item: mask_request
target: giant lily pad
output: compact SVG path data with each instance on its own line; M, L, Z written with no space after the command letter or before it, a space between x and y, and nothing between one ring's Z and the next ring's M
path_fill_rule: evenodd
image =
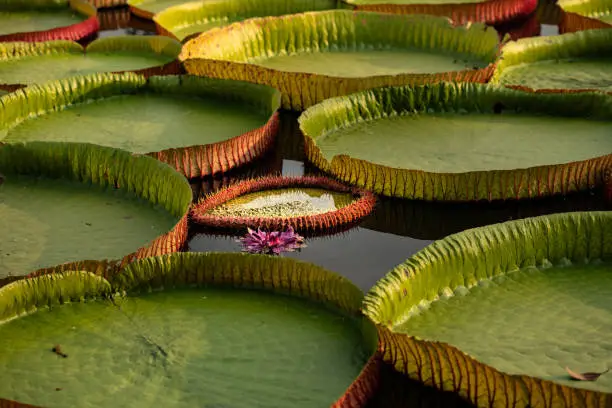
M90 74L100 72L137 71L147 76L163 73L180 73L179 65L170 63L178 57L181 48L180 43L164 36L136 37L132 36L102 38L94 41L86 48L75 42L59 41L40 43L29 43L21 42L0 44L0 84L31 84L78 75Z
M96 16L96 7L83 0L39 0L34 2L18 0L1 0L0 5L0 42L15 41L38 42L58 40L68 40L77 41L94 35L99 30L99 23Z
M22 402L47 406L80 406L115 407L118 401L133 406L182 406L286 407L289 400L292 407L329 406L339 399L338 407L362 406L373 390L372 362L364 366L375 345L372 326L360 316L362 292L346 279L314 265L283 258L235 254L205 254L181 253L136 262L107 282L95 276L76 272L26 279L0 289L0 315L6 319L19 317L0 327L6 351L0 354L6 380L0 384L0 396ZM127 297L110 297L109 293L127 289ZM66 359L50 352L58 344ZM18 317L37 308L43 309L29 316ZM72 304L57 305L72 299Z
M83 144L33 142L24 144L5 144L0 147L0 171L3 175L3 181L0 185L0 217L3 231L0 237L0 277L24 275L38 269L62 263L91 259L130 259L175 251L180 249L186 237L186 217L191 198L191 189L183 177L166 165L148 157L134 157L127 152L105 147Z
M186 43L180 57L189 73L220 78L244 80L275 86L283 92L283 108L301 110L330 97L343 95L378 86L451 80L475 82L486 82L492 73L494 60L498 49L498 37L495 30L478 25L467 27L453 27L445 18L428 16L413 16L335 10L330 11L303 13L280 17L255 18L206 32Z
M583 31L558 36L522 39L516 42L510 42L503 47L501 60L498 64L491 82L513 87L533 89L539 91L556 91L563 92L568 89L575 90L595 90L612 93L612 29L600 29Z
M160 33L176 38L182 41L192 35L204 32L213 28L224 26L234 22L241 21L251 17L268 16L277 16L308 11L334 9L336 5L336 0L295 0L289 2L285 0L223 0L221 1L202 1L190 2L171 7L155 15L153 19Z
M300 126L305 135L307 156L316 166L348 183L388 196L440 201L464 201L531 198L573 192L603 185L603 173L612 161L612 97L599 93L543 94L528 93L497 86L473 84L440 83L425 86L379 88L325 101L305 111L299 119Z
M180 5L186 2L185 0L127 0L127 3L130 7L130 11L135 15L141 18L148 19L152 19L157 13L161 12L166 9L175 6ZM210 0L203 0L208 1Z
M275 230L282 230L288 226L301 231L316 232L354 223L372 212L376 203L375 197L370 193L349 188L330 179L319 177L269 177L240 182L220 190L201 200L192 210L191 219L199 224L220 228L265 228Z
M587 30L607 28L606 29L612 28L612 25L600 20L579 15L579 14L568 12L563 12L562 15L561 21L559 24L559 33L561 34L570 33Z
M559 0L557 3L564 11L578 14L590 18L599 20L611 26L612 27L612 0Z
M471 21L485 22L489 24L498 24L506 21L517 20L528 16L536 10L538 2L534 0L419 0L347 0L348 4L354 5L356 10L402 14L424 14L446 16L459 23Z
M607 363L612 314L610 299L612 287L612 212L559 213L464 231L436 242L393 270L372 289L364 301L366 315L387 328L381 328L384 359L394 364L396 369L437 389L458 393L475 405L528 407L534 404L545 407L603 406L596 401L608 401L612 390L612 377L603 375L595 382L575 382L566 374L566 365L577 371L604 371Z
M190 178L225 171L258 157L274 142L278 122L279 92L269 87L233 81L183 76L155 76L148 78L142 75L127 73L123 74L97 74L50 82L17 91L0 99L4 109L0 113L0 140L11 143L31 140L88 142L125 149L138 154L148 154L171 165Z

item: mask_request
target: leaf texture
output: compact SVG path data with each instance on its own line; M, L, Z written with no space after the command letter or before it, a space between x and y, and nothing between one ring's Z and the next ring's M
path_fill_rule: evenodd
M612 166L612 153L603 151L601 157L555 165L546 165L513 170L477 171L458 173L435 173L416 169L394 168L351 157L343 154L334 156L330 161L324 157L317 145L317 139L328 132L365 120L369 121L391 116L412 113L471 111L481 113L494 112L496 104L501 103L511 110L571 117L590 117L612 120L612 99L605 94L580 92L559 94L555 93L529 93L495 86L465 83L441 83L427 85L382 88L369 90L347 96L330 99L308 109L299 118L300 127L305 135L305 151L309 160L323 171L330 173L345 182L386 196L434 201L467 201L533 198L580 191L603 185L603 175L606 168Z
M371 213L375 207L376 199L374 195L368 192L349 188L333 180L322 177L266 177L257 179L247 180L227 187L204 198L192 210L189 217L196 223L217 228L230 228L234 229L255 228L262 228L270 230L282 230L289 226L299 231L315 232L335 229L341 226L354 223ZM333 211L318 214L290 217L248 217L224 216L208 214L210 210L242 195L260 191L285 188L320 188L331 191L349 193L353 194L354 200L348 205Z
M385 362L392 364L397 371L404 373L414 380L442 391L454 393L477 407L563 408L612 407L612 394L574 388L524 375L509 375L477 361L452 345L435 341L425 341L406 334L393 333L393 327L408 320L411 309L424 301L433 301L447 289L459 286L472 287L480 281L521 269L564 262L584 262L588 260L610 259L612 255L612 211L565 213L536 217L477 228L451 235L430 245L390 272L373 287L364 299L364 313L378 325L380 343L379 348Z
M593 29L558 36L525 38L505 44L502 49L500 58L490 82L494 84L503 83L504 72L511 67L545 61L555 61L567 59L594 58L612 54L612 30L606 29ZM554 90L538 89L539 92L553 92L564 93L569 91L563 89ZM530 91L531 89L512 84L511 88ZM597 91L597 89L586 88L578 90L572 89L571 92L586 91Z
M487 82L492 73L499 42L496 32L479 24L457 28L450 24L446 18L421 15L417 16L334 10L328 11L303 13L279 17L254 18L221 28L212 29L187 42L179 58L183 62L187 72L196 75L239 80L274 86L282 92L282 108L300 111L328 98L348 94L375 87L447 81L474 82ZM460 52L491 63L484 68L429 74L407 74L358 77L337 77L299 72L287 72L268 68L253 64L259 57L334 47L353 49L369 45L375 46L380 43L386 43L399 48L414 47L427 50L432 49ZM313 35L300 35L306 31ZM297 39L290 42L286 38Z
M72 143L31 142L19 144L0 144L0 169L5 174L16 174L54 178L63 178L79 182L96 184L102 187L109 186L124 189L151 203L162 207L177 219L177 224L168 232L132 254L128 254L119 262L124 265L136 259L178 251L183 245L187 237L187 217L192 198L191 188L183 176L165 164L148 157L134 157L126 151L90 144ZM78 267L93 272L98 272L105 276L118 268L113 261L98 263L94 261L83 261L58 267L62 270ZM40 275L55 271L54 268L34 271L34 275Z
M0 10L7 10L11 11L24 10L22 11L41 9L64 9L69 8L87 18L84 21L68 26L42 31L24 32L0 35L0 42L42 42L60 40L80 41L97 33L100 27L97 17L97 10L93 5L84 0L62 0L58 1L50 0L41 0L33 2L29 2L10 0L5 0L0 3Z
M0 61L12 62L22 58L28 58L42 56L74 54L75 55L118 52L151 53L171 58L172 61L162 65L130 71L147 77L158 75L177 75L185 72L176 59L181 52L181 44L173 39L163 36L127 36L121 36L100 38L93 41L85 48L76 42L63 40L33 43L25 42L18 42L0 43ZM11 91L25 87L25 84L0 84L0 89Z
M479 362L452 346L444 343L419 340L407 335L394 333L383 327L379 327L380 345L384 361L394 365L395 369L418 381L442 391L455 393L478 408L504 408L508 407L525 408L607 408L612 407L612 394L573 388L560 385L553 382L525 376L508 375Z
M125 93L142 92L164 93L199 96L208 96L240 101L270 115L266 124L219 143L167 149L148 153L148 155L168 164L189 178L200 177L225 172L262 156L274 143L279 125L279 115L277 110L280 105L280 93L271 87L240 82L188 76L158 76L148 77L133 73L116 74L102 73L59 80L31 86L5 96L0 101L0 129L8 129L20 123L31 116L58 110L93 99L98 99ZM104 43L98 44L97 49L104 49Z

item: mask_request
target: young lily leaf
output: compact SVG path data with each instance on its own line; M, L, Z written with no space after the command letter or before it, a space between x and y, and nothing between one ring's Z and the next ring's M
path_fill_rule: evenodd
M581 381L595 381L602 375L608 372L609 368L602 372L596 373L598 372L590 372L578 373L572 370L568 367L565 367L566 370L571 377L576 380Z

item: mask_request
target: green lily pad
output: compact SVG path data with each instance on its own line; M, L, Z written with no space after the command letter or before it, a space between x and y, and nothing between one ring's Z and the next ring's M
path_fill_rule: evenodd
M115 290L127 283L131 289L127 297L66 304L13 320L0 327L0 333L7 344L11 344L11 353L0 353L0 359L9 380L0 385L0 393L6 398L48 407L93 405L101 407L115 407L118 399L132 406L180 406L285 407L288 402L295 407L329 406L343 394L360 373L372 349L364 339L358 315L361 292L346 280L312 265L285 259L234 254L177 254L171 257L149 258L131 266L110 283ZM270 288L265 285L280 272L289 277L287 281ZM160 282L170 278L174 283L161 292L148 293L147 287L160 288ZM248 283L230 275L235 272L258 274ZM195 282L200 288L184 288L193 273L201 275ZM58 345L67 357L63 358L50 350ZM30 293L36 284L23 288L24 295ZM308 284L317 281L317 288L310 292ZM62 287L62 279L55 279L55 287ZM27 372L28 382L18 381ZM223 287L223 282L237 288Z
M355 77L360 77L380 75L395 75L404 73L417 74L432 74L470 69L480 69L489 65L486 61L475 59L471 57L450 53L438 53L416 49L404 50L379 50L358 49L354 50L342 50L326 52L302 53L287 55L279 55L257 61L258 65L280 71L291 72L306 72L321 75Z
M602 183L602 175L612 151L612 98L601 94L575 94L561 95L533 94L487 85L442 83L428 86L416 87L381 88L328 100L305 111L299 119L301 128L305 134L309 159L321 169L331 172L345 181L385 195L434 200L459 200L500 199L550 195L559 192L585 189ZM575 167L588 166L595 179L570 180L553 174L572 174Z
M580 372L603 372L608 364L612 311L609 299L612 294L612 212L579 212L541 216L468 230L437 241L396 268L375 285L364 301L366 314L376 322L385 325L383 342L389 345L383 358L415 380L428 381L435 377L434 387L454 390L473 403L478 399L525 407L525 401L546 401L545 407L573 406L572 401L589 401L606 400L612 391L612 378L603 375L595 382L573 382L564 367ZM471 382L462 381L457 372L474 373ZM418 367L432 367L429 372ZM491 386L482 388L483 380Z
M488 280L480 281L478 285L468 289L464 287L455 288L453 293L431 303L427 309L416 312L405 322L394 327L395 331L409 334L432 341L442 341L455 346L479 360L509 374L526 374L559 382L565 385L575 385L571 378L566 378L562 368L568 366L583 371L603 370L610 351L605 346L612 335L612 306L609 301L612 294L612 263L595 263L553 267L548 269L522 270ZM576 385L595 390L612 392L612 376L603 375L598 381ZM518 327L522 336L516 336Z
M71 261L86 259L116 259L143 246L173 228L178 220L162 209L153 207L150 203L135 196L118 190L105 191L96 186L85 186L78 182L26 177L7 177L0 187L0 216L5 220L0 247L0 277L11 275L22 275L37 269Z
M327 98L381 86L436 82L443 79L464 82L486 82L492 73L499 42L497 32L481 24L455 27L446 18L422 15L403 15L343 10L324 11L294 14L289 16L255 18L206 32L186 42L179 58L183 61L187 72L198 75L254 81L275 86L283 93L283 108L301 110Z
M150 245L160 237L172 231L184 216L190 201L190 188L180 175L161 163L146 157L133 158L127 153L92 145L34 143L23 145L5 145L0 148L0 171L3 175L3 181L0 185L0 218L4 219L0 241L0 278L25 275L35 270L63 263L91 259L119 259ZM124 177L136 177L128 173L148 172L137 189L129 185ZM116 160L116 168L107 169L106 160ZM118 176L118 188L113 187L113 172ZM175 187L175 192L160 188L164 185ZM143 192L156 188L160 190L151 195ZM166 247L179 249L180 241Z
M0 4L0 42L22 41L33 42L40 42L56 40L70 40L77 41L94 35L99 30L99 23L96 17L96 7L83 0L39 0L33 1L11 0L2 0Z
M66 41L56 41L41 43L0 43L0 84L31 84L78 75L84 75L102 72L132 71L155 67L160 67L176 59L181 49L180 43L166 37L160 36L139 37L131 36L120 36L103 38L93 41L86 49L77 43Z
M21 90L1 100L9 114L4 119L0 113L0 140L10 143L36 140L92 143L124 149L137 154L151 154L171 164L189 177L201 176L221 170L227 170L254 158L263 153L273 140L279 96L274 89L263 86L204 78L171 76L146 78L135 74L99 74L50 82L40 87ZM44 109L31 104L32 98L39 98ZM9 115L17 112L18 118Z
M612 35L612 30L606 29L588 30L557 36L521 39L516 42L510 42L503 47L501 60L497 67L491 82L509 86L524 87L536 90L546 90L550 89L559 90L569 89L582 90L595 90L612 93Z
M207 31L213 28L220 27L239 21L254 17L267 16L276 16L311 11L332 9L336 8L336 0L295 0L290 2L283 0L225 0L223 1L201 1L184 3L168 8L156 14L153 18L158 28L182 41L189 36Z
M60 27L68 26L82 22L85 18L72 10L66 9L65 10L49 11L9 11L0 11L0 35L6 35L21 32L28 32L48 30Z

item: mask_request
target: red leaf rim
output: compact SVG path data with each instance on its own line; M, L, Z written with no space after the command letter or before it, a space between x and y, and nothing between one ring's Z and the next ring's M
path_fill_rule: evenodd
M331 408L358 408L365 407L368 402L372 399L378 390L383 362L381 357L377 351L368 361L357 378L349 387L343 396L340 397L335 403L331 405Z
M571 12L563 12L561 18L559 25L559 34L563 34L595 29L605 29L612 28L612 25L606 23L600 20L579 15Z
M70 8L82 15L89 16L86 20L72 25L50 29L51 30L11 33L13 34L0 35L0 42L15 42L19 41L26 42L42 42L58 40L65 40L78 41L94 35L99 31L100 27L96 8L83 0L70 0Z
M272 114L264 125L221 142L209 144L172 148L154 152L149 152L145 154L169 165L188 178L204 177L223 173L251 162L263 156L274 145L280 126L280 114L278 110ZM177 60L160 67L147 68L144 76L148 78L155 75L158 70L165 70L167 77L177 70L183 70L181 65ZM134 73L143 75L143 71ZM0 85L0 90L4 86Z
M160 35L166 36L174 39L178 41L180 41L172 32L168 30L161 25L156 21L154 21L156 29L156 32ZM183 43L187 41L193 37L193 35L191 35L187 37L182 41ZM199 36L199 33L194 34Z
M289 226L293 227L297 231L314 232L337 228L342 225L350 224L370 214L376 205L376 198L373 193L348 187L334 180L324 177L268 177L243 181L223 189L201 200L190 212L190 218L194 223L215 228L226 228L230 229L255 228L259 227L272 230L281 230ZM260 191L287 188L293 187L312 188L319 188L344 193L351 193L356 199L351 204L336 210L318 214L290 217L236 217L218 216L207 214L208 211L233 199L246 194Z
M112 8L117 7L125 6L127 4L127 0L90 0L93 5L98 9Z
M28 85L18 84L0 84L0 90L3 90L10 93L15 91L26 87Z
M41 407L28 404L22 403L16 401L4 399L0 398L0 408L41 408Z
M193 38L183 40L183 49L179 58L188 74L207 77L242 81L271 86L279 90L282 94L281 107L287 110L302 111L329 98L343 96L373 88L392 86L427 84L441 82L464 82L485 83L489 82L496 68L497 60L493 61L483 68L435 73L402 73L394 75L370 75L362 77L352 77L334 76L304 72L286 71L243 62L204 58L193 56L195 50L204 47L218 47L216 38L219 34L237 30L255 20L259 26L265 26L267 19L285 19L300 18L301 13L283 16L260 17L239 21L223 27L194 35ZM503 44L497 43L497 55ZM537 0L524 0L530 2L537 2ZM356 10L360 11L376 11L374 10ZM456 22L455 25L462 25Z
M605 170L604 175L604 190L605 198L608 204L612 205L612 166L611 166Z
M453 20L455 23L464 24L470 21L491 24L498 24L516 19L526 18L536 10L538 4L538 0L488 0L488 1L468 3L426 4L371 4L355 5L355 9L361 11L367 11L382 12L396 14L424 14L442 16L446 16Z
M136 70L113 71L109 73L119 74L128 72L132 72L143 76L146 78L153 76L178 75L184 75L185 71L181 63L176 59L165 64ZM12 92L29 86L26 84L4 84L0 83L0 90L4 90L8 92ZM86 47L83 52L86 53Z
M529 18L518 25L510 23L511 24L502 24L495 27L508 35L509 35L511 40L516 41L522 38L535 37L539 36L541 33L541 23L537 15L533 13Z
M243 134L221 142L209 144L167 149L157 152L148 153L148 155L171 166L189 178L201 177L223 173L246 164L263 156L274 145L280 124L280 113L276 110L263 126L249 131Z

